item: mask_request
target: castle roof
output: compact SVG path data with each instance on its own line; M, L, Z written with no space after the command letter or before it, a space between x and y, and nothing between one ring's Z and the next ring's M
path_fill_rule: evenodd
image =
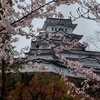
M63 62L59 60L59 54L54 51L56 47L62 44L62 45L66 45L69 42L71 42L75 40L78 40L79 44L78 42L77 46L72 46L74 47L70 49L72 50L63 49L60 53L61 55L67 59L75 61L78 61L83 63L83 67L85 68L89 68L93 67L95 72L100 72L100 52L91 51L87 51L85 50L86 46L80 43L79 40L84 36L82 35L75 34L71 31L74 30L77 25L78 24L73 24L71 19L65 19L51 18L47 18L42 28L42 32L39 32L40 37L38 36L36 41L31 41L31 47L29 52L25 53L27 55L35 55L33 54L38 52L39 49L41 52L41 53L35 57L35 56L31 59L30 60L30 61L35 62L37 62L41 64L42 65L41 63L48 64L48 63L54 66L56 66L60 68L65 68L66 66ZM44 33L44 37L42 40L41 37L42 33ZM56 28L57 28L57 30L53 30ZM64 29L68 29L67 31ZM60 24L61 26L61 27L59 26ZM61 36L61 37L59 36L60 34ZM50 33L52 34L49 34ZM50 35L52 36L49 36Z
M73 31L77 25L78 24L72 24L72 20L70 19L65 19L51 18L47 18L42 28L42 31L45 31L47 27L51 25L51 26L62 25L66 27L72 27Z

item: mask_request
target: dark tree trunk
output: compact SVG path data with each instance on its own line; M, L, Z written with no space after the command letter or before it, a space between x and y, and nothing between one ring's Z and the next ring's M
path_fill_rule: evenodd
M2 65L1 76L2 84L1 91L1 95L0 100L4 100L5 88L5 62L2 58Z

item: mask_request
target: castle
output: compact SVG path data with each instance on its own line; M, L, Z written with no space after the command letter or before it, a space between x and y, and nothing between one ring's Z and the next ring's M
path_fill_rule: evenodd
M67 42L71 42L75 40L76 40L80 43L79 44L78 46L74 46L71 50L65 50L61 51L61 55L66 58L70 60L77 61L78 61L83 64L84 68L89 68L93 67L94 68L94 72L99 73L100 71L100 60L99 62L100 57L100 53L98 52L90 51L86 51L86 46L85 46L78 41L84 36L82 35L74 34L73 31L76 28L77 24L73 24L71 18L67 19L49 18L47 18L43 25L42 30L43 31L39 32L39 35L44 34L45 36L45 38L43 39L38 38L35 40L33 41L32 39L31 44L30 51L25 54L30 55L34 53L32 52L37 52L38 50L42 50L41 51L40 55L34 56L30 59L33 62L37 62L40 66L44 67L48 67L49 69L46 71L52 72L56 72L56 70L60 70L62 69L65 75L73 76L69 70L63 62L59 60L58 55L58 54L54 52L54 49L58 46L56 45L61 44L63 45L67 43ZM34 68L26 68L26 67L22 70L25 71L30 72L35 71ZM65 38L63 39L56 37L60 34L62 34ZM47 37L49 33L55 35L52 38L48 37ZM50 43L50 41L54 43L48 46L48 40Z

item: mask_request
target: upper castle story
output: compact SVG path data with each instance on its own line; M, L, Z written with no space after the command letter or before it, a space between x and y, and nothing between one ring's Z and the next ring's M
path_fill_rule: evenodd
M31 41L31 47L32 51L34 49L51 49L53 46L53 48L57 46L57 43L62 44L66 44L67 42L71 42L75 40L79 40L78 41L84 36L82 35L75 34L74 35L73 30L76 28L77 24L73 24L71 18L67 19L51 18L46 18L46 21L45 21L43 26L41 32L39 32L39 35L43 33L43 35L44 33L46 37L45 38L41 40L41 39L37 37L37 40L35 41ZM64 38L60 38L56 36L60 34L61 34L65 37ZM48 36L49 32L50 33L54 35L52 38L50 38ZM49 41L53 42L53 44L49 46L48 44L48 40ZM79 47L81 46L77 47L78 50L82 49L84 47ZM76 47L75 48L76 50Z
M53 32L59 31L63 31L67 33L72 33L75 28L77 25L78 24L73 24L71 18L69 19L65 19L51 18L47 18L45 22L44 23L43 28L42 26L42 31Z

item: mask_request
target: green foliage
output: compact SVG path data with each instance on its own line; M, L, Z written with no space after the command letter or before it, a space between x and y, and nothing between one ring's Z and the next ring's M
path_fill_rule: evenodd
M0 10L0 14L3 14L4 10L3 12L4 8L2 7L1 0L0 2L0 8L3 8L1 9ZM13 3L12 1L14 0L6 0L8 1L8 5L9 3L12 7ZM1 21L1 16L0 19ZM2 11L2 9L3 9L3 10Z
M86 90L87 94L88 94L92 97L96 98L100 98L100 87L96 88L98 89L92 90L94 89L90 87L90 88ZM97 85L98 82L94 81L90 81L87 83L91 86Z
M5 84L6 82L5 87L6 85L5 92L5 96L8 96L10 91L15 90L15 84L19 83L19 81L22 85L22 83L26 85L24 86L27 86L32 78L33 78L33 74L29 74L27 72L23 73L6 73L5 77L6 75L6 80ZM1 84L0 86L1 88Z
M17 62L18 63L13 63L11 66L9 63L5 63L5 67L6 65L5 70L6 71L14 71L14 72L18 71L19 67L20 69L22 65L21 64ZM12 54L16 51L14 50L15 48L15 47L11 45L9 47L5 49L5 51L9 57L14 55ZM12 35L4 35L2 38L2 43L5 44L7 42L5 41L10 41L12 39ZM2 65L0 65L0 67L2 67ZM0 69L1 69L1 68L0 68Z
M30 81L34 76L34 74L29 74L26 72L24 73L20 73L20 82L26 84L24 85L28 86ZM27 80L27 81L26 82L26 80Z
M81 88L82 87L81 82L83 82L83 79L77 78L73 77L75 78L71 77L69 77L69 81L70 81L76 85L76 87Z
M86 91L86 93L90 95L91 97L96 98L100 98L100 88L96 89L95 92L92 88L88 88ZM71 77L69 77L69 81L70 81L75 84L78 88L81 88L82 87L81 82L83 82L84 79L75 78ZM96 85L97 84L96 80L94 83L94 81L90 81L87 83L91 86L93 86L95 84Z
M11 89L10 89L8 85L7 87L7 83L9 85L10 82L8 80L6 74L7 72L11 72L14 71L12 72L18 71L19 68L21 68L21 64L20 63L16 63L16 62L12 64L9 63L9 60L12 60L9 58L13 57L11 58L15 57L13 55L14 51L15 53L14 48L16 48L11 45L10 45L6 47L5 46L4 50L7 56L7 60L6 60L2 58L1 62L0 63L1 77L0 75L1 81L0 94L1 94L0 97L0 99L4 99L5 97ZM4 44L4 45L0 47L3 48L3 47L7 42L9 45L9 41L12 39L12 35L6 35L2 36L2 44Z
M10 41L12 37L12 35L4 35L2 39L3 40L2 43L5 43L6 40Z
M15 85L16 89L10 92L9 96L6 98L9 100L77 100L75 99L69 94L67 94L67 92L69 88L69 87L65 85L65 84L58 75L49 73L34 73L34 77L32 78L27 86L24 84L25 81L26 80L27 81L28 81L27 78L31 76L29 75L28 77L28 74L24 73L25 74L20 74L22 75L21 78L23 77L24 78L23 83L21 83L19 83L19 82Z
M11 77L13 76L13 73L6 73L6 83L5 81L6 85L5 83L6 86L5 91L5 95L8 96L9 92L15 89L15 85L18 81L19 83L19 79Z
M98 98L97 100L99 100L100 96L100 88L99 88L95 90L94 90L91 88L90 88L86 90L86 93L90 95L91 97Z
M13 63L12 65L8 64L6 68L7 71L19 72L19 68L20 70L22 66L21 64L17 62L18 63Z
M8 55L12 55L14 53L12 52L16 52L14 50L15 46L10 45L8 49L7 47L5 50L6 51ZM2 38L2 43L5 44L7 42L5 41L10 41L12 39L12 35L8 34L10 35L4 35Z
M26 73L7 73L6 76L6 88L5 90L6 94L5 94L7 98L8 95L8 99L6 100L78 100L82 98L82 96L78 96L77 98L74 98L70 95L74 94L74 88L70 88L70 86L66 86L62 79L61 80L60 76L54 73L42 72L43 73L38 72L30 73L24 72ZM100 98L100 92L99 94L100 89L99 89L95 91L94 92L91 88L87 90L87 93L96 98ZM81 79L71 77L68 78L73 82L75 82L75 84L79 85L78 87L80 87L81 81L83 80ZM70 93L68 95L67 93L70 89ZM87 100L91 100L89 99L84 99ZM91 81L90 83L92 83ZM78 81L78 84L77 83Z

